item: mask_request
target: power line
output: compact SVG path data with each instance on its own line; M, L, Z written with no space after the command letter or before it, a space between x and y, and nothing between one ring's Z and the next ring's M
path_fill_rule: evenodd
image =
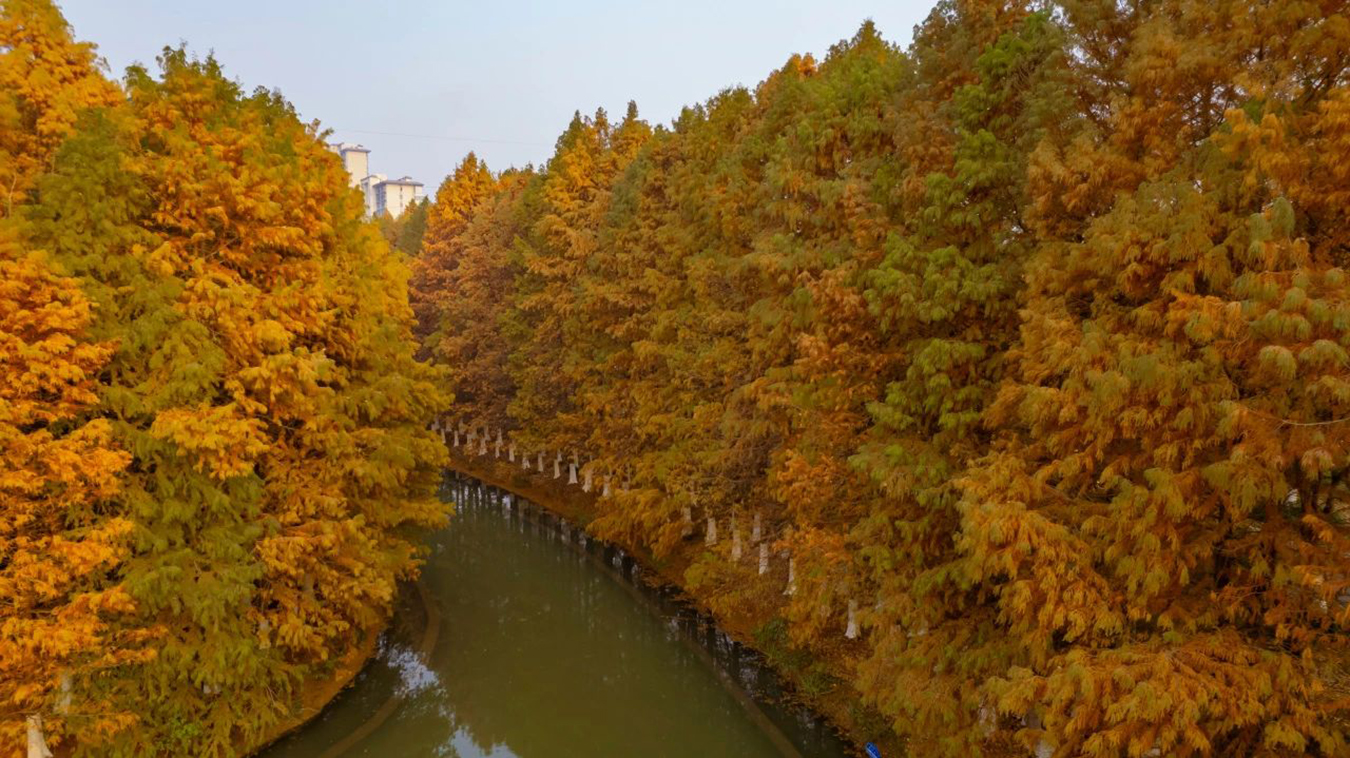
M548 147L552 145L544 143L484 138L460 137L437 135L429 135L375 131L351 129L335 129L335 131L356 134L403 137L411 138L461 142L470 142L525 146L540 147Z

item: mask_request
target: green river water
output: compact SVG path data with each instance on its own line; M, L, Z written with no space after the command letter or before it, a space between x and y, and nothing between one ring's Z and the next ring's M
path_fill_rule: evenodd
M593 540L548 513L508 493L459 477L448 480L444 496L459 506L450 526L433 537L418 589L407 591L376 658L315 721L263 752L263 758L417 757L512 758L667 756L676 757L843 756L849 752L824 723L806 711L780 704L778 680L752 655L665 591L640 581L641 567L618 549Z

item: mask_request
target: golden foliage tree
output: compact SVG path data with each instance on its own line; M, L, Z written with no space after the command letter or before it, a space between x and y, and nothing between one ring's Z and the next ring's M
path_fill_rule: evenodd
M135 719L129 703L109 703L85 696L87 680L111 668L145 658L137 643L145 637L118 626L118 620L136 609L132 597L115 572L129 555L133 524L110 507L129 457L112 443L110 424L92 416L97 404L96 380L112 349L88 340L91 307L74 280L54 275L40 253L23 251L11 224L0 222L0 607L0 738L8 748L23 744L26 717L38 717L53 744L72 733L96 734L112 732Z
M117 571L130 554L133 524L111 506L128 456L113 442L109 423L97 417L98 378L112 351L112 345L91 340L92 305L75 280L57 273L45 252L33 248L21 217L39 177L84 110L113 104L121 97L118 89L99 74L92 46L75 42L57 8L44 0L9 0L0 6L0 178L5 194L0 218L0 609L0 737L8 748L23 745L29 719L52 745L76 733L110 735L135 720L135 709L92 693L90 683L113 669L146 660L146 629L123 623L136 605Z
M0 6L0 189L4 194L2 210L7 217L22 202L37 176L49 167L51 158L84 109L111 105L121 99L117 87L99 73L93 45L74 41L68 25L51 0L5 0Z
M1094 756L1346 755L1350 529L1345 261L1350 34L1345 3L944 0L901 52L866 26L820 62L796 56L755 89L729 89L620 151L607 120L574 118L550 163L524 188L475 205L459 265L513 278L517 299L484 315L450 286L437 319L457 348L437 360L472 360L478 381L457 414L507 428L530 447L577 449L598 477L593 528L687 562L686 583L710 607L818 655L921 754ZM758 572L743 548L754 522L768 551L792 558Z
M497 191L500 186L485 164L470 152L438 189L435 200L425 211L425 233L412 264L412 278L410 284L410 297L417 320L417 335L425 343L430 344L432 335L438 328L437 314L447 309L446 297L457 291L450 279L464 258L457 244L457 238L464 230L477 204Z
M1143 19L1118 18L1120 25L1136 23L1127 57L1113 74L1128 92L1150 92L1149 101L1110 98L1094 111L1108 120L1075 143L1114 174L1041 173L1035 188L1043 208L1059 216L1039 223L1076 232L1043 241L1031 261L1020 342L1009 354L1011 373L988 417L1010 434L963 478L961 543L970 576L990 585L1004 626L1024 659L988 685L1005 710L1036 715L1024 738L1080 755L1342 755L1350 746L1338 719L1345 705L1334 684L1346 664L1347 580L1342 567L1350 544L1343 479L1347 464L1346 295L1338 228L1344 223L1306 190L1312 175L1287 173L1286 162L1307 160L1344 132L1334 113L1343 65L1325 54L1350 42L1345 29L1314 6L1174 3ZM1082 184L1102 182L1117 189L1114 199L1082 216L1052 205L1057 197L1091 197ZM1344 191L1330 173L1318 195ZM1161 48L1188 39L1179 60Z
M433 359L444 365L452 393L473 412L456 420L470 429L501 428L507 419L506 404L514 394L512 379L505 366L513 341L499 338L502 320L511 307L514 290L514 275L518 265L511 255L513 240L525 231L520 222L523 197L533 172L508 172L500 178L501 192L484 200L485 206L472 216L459 232L436 245L445 245L455 264L438 275L444 286L438 297L439 306L431 313L437 329L427 342Z
M31 181L31 203L22 209L24 242L70 279L42 273L42 259L28 252L5 265L32 294L11 308L16 344L37 343L14 358L36 362L23 381L69 382L72 407L52 409L50 419L17 416L11 482L50 496L51 504L6 500L5 522L17 521L14 554L0 559L8 591L30 592L12 626L18 646L28 615L54 613L64 592L72 624L17 686L24 704L65 700L61 685L72 671L75 698L105 704L106 727L79 729L80 746L87 750L139 755L232 755L293 709L297 684L328 671L339 656L380 630L400 581L417 567L416 529L441 524L445 513L434 493L443 446L425 427L443 404L435 372L414 361L407 265L362 218L362 204L314 125L302 124L281 96L263 90L247 96L215 64L169 48L160 59L160 77L133 67L125 96L65 120L72 129ZM156 656L137 667L112 665L136 652L132 645L153 632ZM35 586L34 545L49 547L51 586ZM19 26L67 35L53 10L46 27ZM85 468L61 470L83 448ZM134 711L137 728L112 730ZM102 614L121 613L102 627Z

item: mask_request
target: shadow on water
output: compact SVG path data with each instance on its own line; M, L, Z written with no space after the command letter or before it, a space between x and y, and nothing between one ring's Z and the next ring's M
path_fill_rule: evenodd
M644 569L621 549L591 538L566 521L528 501L464 477L449 477L442 496L458 505L450 526L430 539L430 550L418 586L406 588L375 659L317 720L263 752L264 758L332 758L364 756L438 756L466 758L565 758L569 756L844 756L850 751L825 722L804 709L785 703L782 683L756 654L727 637L708 619L677 599L673 590L644 582Z

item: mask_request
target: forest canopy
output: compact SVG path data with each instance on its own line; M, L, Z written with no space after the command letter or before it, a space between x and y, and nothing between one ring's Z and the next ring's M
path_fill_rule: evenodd
M1350 344L1346 203L1350 195L1350 22L1343 2L943 0L904 50L881 39L870 22L820 60L796 55L755 88L730 88L655 128L636 114L575 116L545 166L493 174L472 154L438 191L412 282L426 352L449 373L452 428L481 452L504 438L527 457L573 461L599 494L594 530L664 555L687 555L686 584L716 611L785 622L790 641L835 662L917 755L1194 756L1346 756L1348 741ZM744 543L763 539L775 568L757 570Z

